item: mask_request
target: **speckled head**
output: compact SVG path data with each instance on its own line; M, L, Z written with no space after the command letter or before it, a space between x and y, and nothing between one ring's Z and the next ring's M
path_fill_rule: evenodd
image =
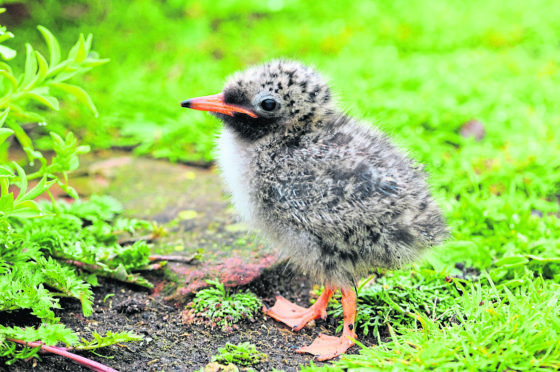
M207 111L211 111L242 138L253 142L273 132L283 135L297 134L306 131L322 122L326 116L331 115L334 111L334 104L330 90L325 81L316 71L298 62L283 60L276 60L236 73L227 82L222 93L215 95L190 99L180 103L184 107Z

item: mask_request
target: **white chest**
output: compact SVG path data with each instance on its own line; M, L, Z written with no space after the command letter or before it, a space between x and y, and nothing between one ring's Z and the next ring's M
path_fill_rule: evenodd
M229 192L231 193L232 201L237 211L243 220L248 223L252 222L254 214L254 208L250 200L250 188L248 170L248 163L250 159L246 149L235 136L231 131L224 127L217 141L217 161Z

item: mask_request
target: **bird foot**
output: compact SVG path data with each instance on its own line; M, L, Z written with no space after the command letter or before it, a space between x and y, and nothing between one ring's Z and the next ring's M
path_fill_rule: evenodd
M323 361L332 359L346 352L348 348L354 345L355 334L351 335L342 335L341 337L337 337L320 334L313 342L311 345L301 347L295 351L299 353L309 353L315 355L317 360Z
M327 316L326 309L326 305L318 302L309 308L304 308L292 303L281 296L277 296L275 305L269 309L264 308L263 310L265 314L291 327L295 331L299 331L308 323L312 320L320 318L324 320Z

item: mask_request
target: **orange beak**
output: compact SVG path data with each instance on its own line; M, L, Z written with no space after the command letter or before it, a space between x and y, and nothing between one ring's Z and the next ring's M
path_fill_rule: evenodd
M235 112L245 114L257 119L257 115L251 111L239 106L228 104L224 102L224 96L222 92L218 94L194 98L181 102L181 107L189 108L197 110L217 112L231 116L233 116Z

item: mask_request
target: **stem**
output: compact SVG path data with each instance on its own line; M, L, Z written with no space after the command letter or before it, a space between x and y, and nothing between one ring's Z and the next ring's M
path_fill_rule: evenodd
M75 260L69 260L62 257L58 257L55 255L56 258L63 259L65 263L70 264L90 272L106 277L114 279L119 281L124 282L135 284L147 288L152 288L151 284L150 284L142 278L136 275L127 273L123 276L122 273L116 271L116 269L112 269L108 267L102 267L94 264L90 264Z
M59 212L59 210L57 206L56 207L55 199L49 188L46 191L49 196L51 200L51 204L54 212L57 213Z
M151 255L150 257L149 255L149 260L154 262L161 261L168 261L177 262L190 263L196 260L197 255L194 255L189 257L176 255L176 256L155 255Z
M29 342L13 339L7 338L7 340L27 346L34 347L41 347L40 351L44 352L48 352L66 357L81 365L90 369L97 372L119 372L114 369L92 360L69 352L64 348L53 346L46 346L42 341Z
M67 263L86 270L89 271L94 272L101 271L104 269L99 266L94 264L90 264L75 260L66 260L65 262Z
M51 292L51 294L52 296L69 298L74 298L74 296L68 294L56 292Z
M39 178L41 178L45 173L45 172L40 170L33 173L27 175L26 177L28 181L31 180Z
M152 235L148 235L136 238L132 237L133 238L118 240L118 244L122 246L129 245L131 245L139 241L144 241L148 243L152 242L156 237L154 237L153 233ZM118 231L113 231L111 234L115 236L125 233L128 233L128 231L122 230L116 230Z

